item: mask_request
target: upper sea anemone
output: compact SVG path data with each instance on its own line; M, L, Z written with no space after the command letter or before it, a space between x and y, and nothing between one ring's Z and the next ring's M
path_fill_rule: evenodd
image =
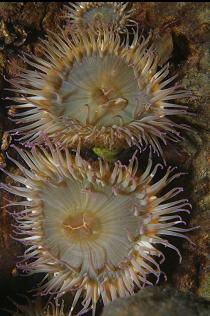
M127 28L125 27L133 24L132 17L133 13L133 9L128 9L129 3L127 2L69 2L69 12L68 19L70 16L73 26L79 29L84 28L92 28L96 29L106 25L110 29L123 31Z
M34 144L43 142L43 135L47 135L59 144L76 148L79 143L83 146L91 148L96 147L115 150L134 145L141 147L149 144L155 152L162 153L161 145L169 140L176 141L180 139L180 134L177 130L183 125L174 123L169 116L187 113L187 107L173 103L175 99L186 97L188 93L176 85L169 86L177 76L169 77L169 64L158 70L157 66L159 58L155 53L149 43L151 37L145 38L138 35L138 31L133 31L132 36L127 33L126 38L122 39L117 31L109 30L105 27L96 34L90 30L72 33L70 39L63 35L54 35L50 45L47 41L43 46L45 59L30 56L24 60L36 70L23 69L19 77L11 81L21 96L14 99L20 104L15 107L20 110L15 116L15 122L20 125L15 129L15 133L20 135L19 140L30 146Z
M68 149L62 150L48 142L49 148L33 148L31 153L23 150L16 149L24 161L24 165L10 157L21 171L23 175L15 175L3 170L19 185L1 184L2 188L18 197L23 197L23 201L11 201L10 206L19 206L23 208L11 213L16 220L15 229L18 238L26 247L22 262L18 263L18 268L31 273L46 272L49 280L45 277L40 289L43 294L55 294L57 299L69 291L76 292L69 315L71 315L80 296L83 296L82 313L92 308L94 314L99 297L105 305L118 297L128 296L134 294L135 290L151 283L148 275L153 275L158 283L161 272L160 263L164 261L164 255L156 245L160 244L173 249L181 256L179 250L167 240L167 236L180 237L190 239L182 233L190 230L181 226L185 224L180 216L181 212L189 213L187 200L175 198L183 188L174 188L161 193L164 188L175 178L181 174L174 174L173 169L169 168L163 177L154 183L153 179L160 165L153 167L150 158L144 172L139 175L138 168L138 163L134 155L126 167L117 161L112 167L100 160L93 164L82 159L78 149L75 156L69 153Z

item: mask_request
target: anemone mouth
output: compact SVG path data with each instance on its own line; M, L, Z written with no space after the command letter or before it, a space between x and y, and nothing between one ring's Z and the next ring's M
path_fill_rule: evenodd
M105 25L110 29L119 30L121 31L125 29L126 26L133 25L134 23L131 18L132 18L134 11L132 8L128 10L128 3L116 2L78 2L76 3L69 3L68 9L69 13L68 18L70 17L74 26L78 28L82 28L91 27L95 29L99 29Z
M10 206L18 205L25 208L12 214L17 221L16 228L17 239L27 246L22 261L18 265L19 269L35 273L44 272L51 277L40 288L43 294L55 294L57 299L70 291L75 291L75 297L69 315L71 315L80 296L84 296L82 312L86 311L92 306L94 315L97 301L101 297L104 304L107 304L116 298L134 294L136 289L150 284L149 275L153 275L158 281L161 273L160 262L164 260L164 254L156 248L156 244L161 244L176 251L181 258L180 251L167 240L167 236L181 237L190 240L183 233L191 229L179 227L185 223L179 214L183 212L189 213L188 209L189 203L186 199L177 200L176 196L183 189L175 188L164 194L160 194L162 190L170 182L181 174L172 174L173 169L169 168L166 173L159 181L152 183L153 178L159 166L153 168L151 158L145 170L140 176L137 171L139 166L134 155L128 166L123 166L118 162L111 167L105 162L99 160L97 164L93 165L81 158L78 149L75 156L70 155L68 149L61 150L49 142L47 148L33 149L31 153L17 149L28 168L10 158L22 172L23 176L17 176L3 171L22 186L2 185L0 186L12 194L26 198L21 202L10 202Z
M85 147L104 147L112 149L120 149L128 145L136 145L140 147L149 144L157 153L162 152L161 147L162 142L166 143L167 139L176 141L180 139L179 133L175 129L183 127L174 123L169 119L170 115L182 114L187 112L187 107L176 104L172 101L190 95L176 86L166 88L176 77L168 77L169 72L167 64L157 72L157 64L158 58L148 45L150 38L139 40L138 32L134 31L132 44L128 33L126 40L122 41L118 32L109 31L105 28L96 35L90 30L72 34L71 39L55 35L51 46L46 42L44 47L46 60L35 57L25 59L28 64L36 68L36 72L29 70L22 70L21 77L11 81L16 87L15 91L21 93L22 97L14 99L19 103L16 108L25 110L15 115L15 122L22 125L15 129L15 134L19 134L19 140L30 146L36 143L44 142L43 134L47 133L49 137L58 143L67 146L77 147L78 143Z

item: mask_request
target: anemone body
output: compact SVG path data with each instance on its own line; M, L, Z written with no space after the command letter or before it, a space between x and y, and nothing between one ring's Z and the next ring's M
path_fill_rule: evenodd
M63 303L60 307L57 302L55 304L51 303L47 306L44 307L40 299L34 300L36 301L31 301L28 299L27 298L27 303L26 305L22 305L15 303L14 304L16 307L16 312L14 312L13 311L12 316L65 316L64 312L63 311Z
M129 3L117 2L69 2L69 13L68 18L70 18L74 27L78 29L87 28L99 29L106 25L106 27L115 31L124 31L126 28L126 26L133 25L132 17L134 10L128 8Z
M10 206L20 206L24 209L12 213L16 221L15 230L17 237L26 247L22 262L18 263L18 268L31 273L45 272L49 277L47 282L43 282L39 290L44 294L55 294L57 299L70 291L76 293L69 315L71 315L80 296L83 297L81 314L91 308L94 316L97 302L101 296L103 304L107 304L116 298L132 295L136 289L152 284L147 277L152 274L158 282L161 273L160 264L164 259L164 254L155 247L157 243L173 249L181 256L179 250L167 240L167 236L182 237L188 239L183 233L188 229L179 226L184 224L179 214L183 212L189 212L188 207L189 203L185 199L177 200L176 195L183 189L175 188L161 195L161 190L170 182L180 174L171 174L173 170L169 168L164 176L158 182L152 183L152 179L160 166L152 167L151 158L145 170L141 175L137 174L138 164L134 156L127 167L118 162L111 167L101 160L93 165L81 158L78 150L75 156L70 155L68 149L62 151L49 143L49 149L33 149L31 153L17 149L27 167L11 158L22 172L22 176L13 175L4 170L19 186L1 184L2 188L13 194L24 198L22 202L10 202Z
M126 39L122 40L118 32L114 32L105 28L96 35L90 30L73 33L70 38L54 35L54 40L44 44L45 59L32 56L24 60L36 70L22 70L20 77L11 81L16 87L15 91L22 95L14 99L20 104L15 107L20 110L15 116L15 121L19 125L14 132L25 145L32 146L37 143L42 143L46 133L55 143L76 148L79 143L84 147L90 147L108 148L112 150L118 150L128 146L136 145L141 148L149 144L156 153L162 153L161 145L169 140L178 141L181 134L176 130L183 126L173 123L168 116L186 113L187 107L175 104L173 100L186 97L188 94L175 85L166 88L177 76L168 77L169 72L168 65L157 71L158 58L149 46L150 36L146 39L140 36L134 31L133 35L127 34Z

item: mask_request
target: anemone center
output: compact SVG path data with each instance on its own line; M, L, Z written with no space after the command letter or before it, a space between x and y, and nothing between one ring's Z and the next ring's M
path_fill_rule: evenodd
M139 218L133 215L133 211L131 210L132 200L132 196L122 195L114 196L112 192L112 187L107 186L101 187L94 191L84 191L84 185L78 181L73 179L68 179L65 186L44 186L41 194L41 198L43 202L43 233L45 246L49 249L52 255L78 270L82 273L89 273L94 279L99 271L106 271L108 265L111 269L114 267L118 268L126 259L133 245L134 241L139 234Z
M104 7L98 6L100 7L92 8L91 8L83 14L83 23L86 27L89 24L97 23L97 22L101 24L102 22L109 23L113 23L113 21L116 17L117 16L113 14L115 13L112 7L108 6L102 6Z
M79 241L81 242L86 240L86 238L93 239L93 238L97 238L99 233L100 233L100 225L101 227L100 221L94 213L90 212L83 212L72 216L68 216L63 222L63 226L65 231L67 235L74 239L75 241Z
M134 67L126 61L123 57L109 54L101 57L97 52L90 56L84 56L79 62L75 61L71 67L68 75L59 90L60 99L62 103L55 102L56 111L61 111L58 114L78 121L83 124L90 124L98 127L128 124L134 120L136 111L140 112L144 110L149 101L146 92L139 88L138 80L135 73Z

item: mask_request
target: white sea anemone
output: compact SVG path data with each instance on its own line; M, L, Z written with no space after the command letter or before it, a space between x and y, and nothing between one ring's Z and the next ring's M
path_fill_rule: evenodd
M19 140L30 146L44 141L43 135L47 134L53 141L66 146L76 147L79 143L84 147L94 147L114 149L120 149L134 145L142 147L148 144L158 153L162 153L161 145L169 140L178 141L181 135L176 129L182 128L182 124L176 124L170 120L169 116L187 113L187 107L175 104L173 100L185 97L189 94L182 90L176 85L166 88L177 76L169 77L169 64L157 71L157 65L158 57L148 45L150 36L146 39L140 36L134 31L133 35L127 34L126 40L121 40L119 33L103 29L96 35L90 30L73 33L70 39L64 36L55 35L51 43L45 43L44 49L46 58L42 59L31 55L25 61L36 69L30 70L23 69L20 77L11 81L16 87L15 91L22 95L14 99L21 104L15 107L20 110L15 116L15 122L20 125L15 129L15 133L19 135Z
M71 155L68 149L62 150L48 142L49 149L39 148L33 148L31 153L20 149L16 149L28 167L10 158L22 172L22 176L11 174L4 170L18 185L1 184L2 188L16 196L25 198L21 202L11 201L10 206L20 206L24 208L12 213L16 221L15 230L17 237L26 247L22 262L18 263L18 268L31 273L46 272L49 280L41 285L40 290L43 294L55 294L57 299L61 297L68 291L75 292L75 297L69 315L71 315L80 296L83 296L82 312L86 312L90 307L95 312L97 302L101 296L104 305L117 298L132 295L136 289L152 283L148 276L152 273L158 282L161 272L159 264L164 260L164 254L156 248L157 243L172 248L181 256L179 250L167 240L167 236L179 237L190 239L182 233L190 230L179 226L185 224L180 216L181 212L189 212L188 207L189 203L186 199L177 200L176 196L183 189L175 188L161 195L161 190L180 174L170 174L174 172L170 167L164 176L158 181L153 184L153 179L160 165L153 168L151 158L144 172L139 176L138 171L138 163L134 155L127 167L118 162L111 167L106 163L100 160L96 163L92 164L82 159L77 149L76 156Z
M132 18L134 11L132 8L128 10L129 2L69 2L69 12L68 19L70 16L73 26L80 30L82 28L90 28L99 29L105 25L110 29L118 31L124 31L128 25L134 25Z

